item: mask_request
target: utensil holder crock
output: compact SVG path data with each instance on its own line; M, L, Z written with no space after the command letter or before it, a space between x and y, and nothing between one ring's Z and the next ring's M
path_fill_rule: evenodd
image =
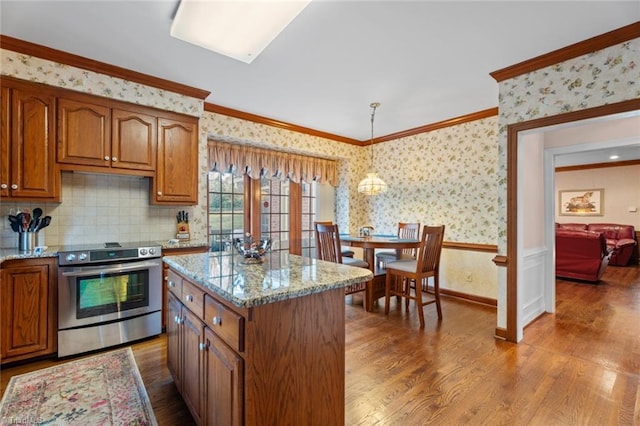
M36 239L37 233L33 232L23 232L19 233L19 237L18 241L19 251L33 251L36 245Z

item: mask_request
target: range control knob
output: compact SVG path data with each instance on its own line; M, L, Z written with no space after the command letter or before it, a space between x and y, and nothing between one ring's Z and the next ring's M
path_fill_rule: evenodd
M86 253L80 253L78 256L78 260L81 261L85 261L88 257Z
M145 256L147 253L147 249L145 248L141 248L140 250L140 254L143 256Z
M152 255L154 255L156 253L156 249L154 248L150 248L149 250L149 254Z
M76 259L76 255L74 254L68 254L66 257L66 261L68 262L72 262Z

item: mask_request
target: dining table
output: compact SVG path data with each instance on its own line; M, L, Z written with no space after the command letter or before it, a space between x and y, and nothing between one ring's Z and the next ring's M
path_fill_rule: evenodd
M399 257L403 249L417 249L420 245L420 239L400 238L396 236L382 235L360 236L356 236L348 234L340 234L340 245L362 248L364 260L368 263L369 268L374 275L373 279L366 283L366 288L364 306L366 311L372 311L374 302L385 295L386 269L378 267L375 257L375 249L392 249L397 251Z

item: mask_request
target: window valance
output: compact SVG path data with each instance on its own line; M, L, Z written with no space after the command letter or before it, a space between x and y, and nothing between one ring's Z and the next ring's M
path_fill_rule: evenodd
M237 176L248 174L251 178L256 179L264 177L284 179L288 178L294 182L325 182L336 187L338 182L337 175L338 165L336 161L296 154L277 151L245 145L232 144L218 141L208 141L209 156L208 161L209 171L230 172Z

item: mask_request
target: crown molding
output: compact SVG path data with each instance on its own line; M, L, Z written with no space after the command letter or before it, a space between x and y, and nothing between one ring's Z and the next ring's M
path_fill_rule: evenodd
M79 68L95 72L165 90L195 98L204 100L211 92L204 90L148 75L112 65L44 46L21 40L8 36L0 34L0 48Z
M585 40L565 47L510 66L490 73L495 80L499 82L546 67L553 65L587 54L640 37L640 21L639 21L620 28Z
M133 71L66 52L0 34L0 48L87 70L166 90L199 99L205 99L211 92ZM375 138L360 141L356 139L341 136L241 111L205 102L204 110L209 112L216 113L257 123L357 146L365 146L371 143L375 144L398 139L481 119L497 115L499 108L495 107L446 120Z
M371 143L374 144L389 141L435 130L498 115L498 108L496 107L431 124L404 131L391 134L375 138L373 140L367 139L361 141L311 129L304 127L260 116L205 102L204 106L204 110L209 112L216 113L258 123L324 138L336 141L359 146L365 146Z
M589 164L570 166L556 167L554 172L561 172L574 171L595 169L599 168L620 167L638 165L640 165L640 158L635 160L629 160L614 162L599 163Z
M358 146L362 146L362 142L355 139L345 137L300 126L241 111L210 103L205 102L204 106L204 110L208 112L215 113L257 123L305 134Z
M373 139L373 143L379 143L411 136L436 130L482 119L498 115L498 107L495 107L469 114L426 125L376 138Z

